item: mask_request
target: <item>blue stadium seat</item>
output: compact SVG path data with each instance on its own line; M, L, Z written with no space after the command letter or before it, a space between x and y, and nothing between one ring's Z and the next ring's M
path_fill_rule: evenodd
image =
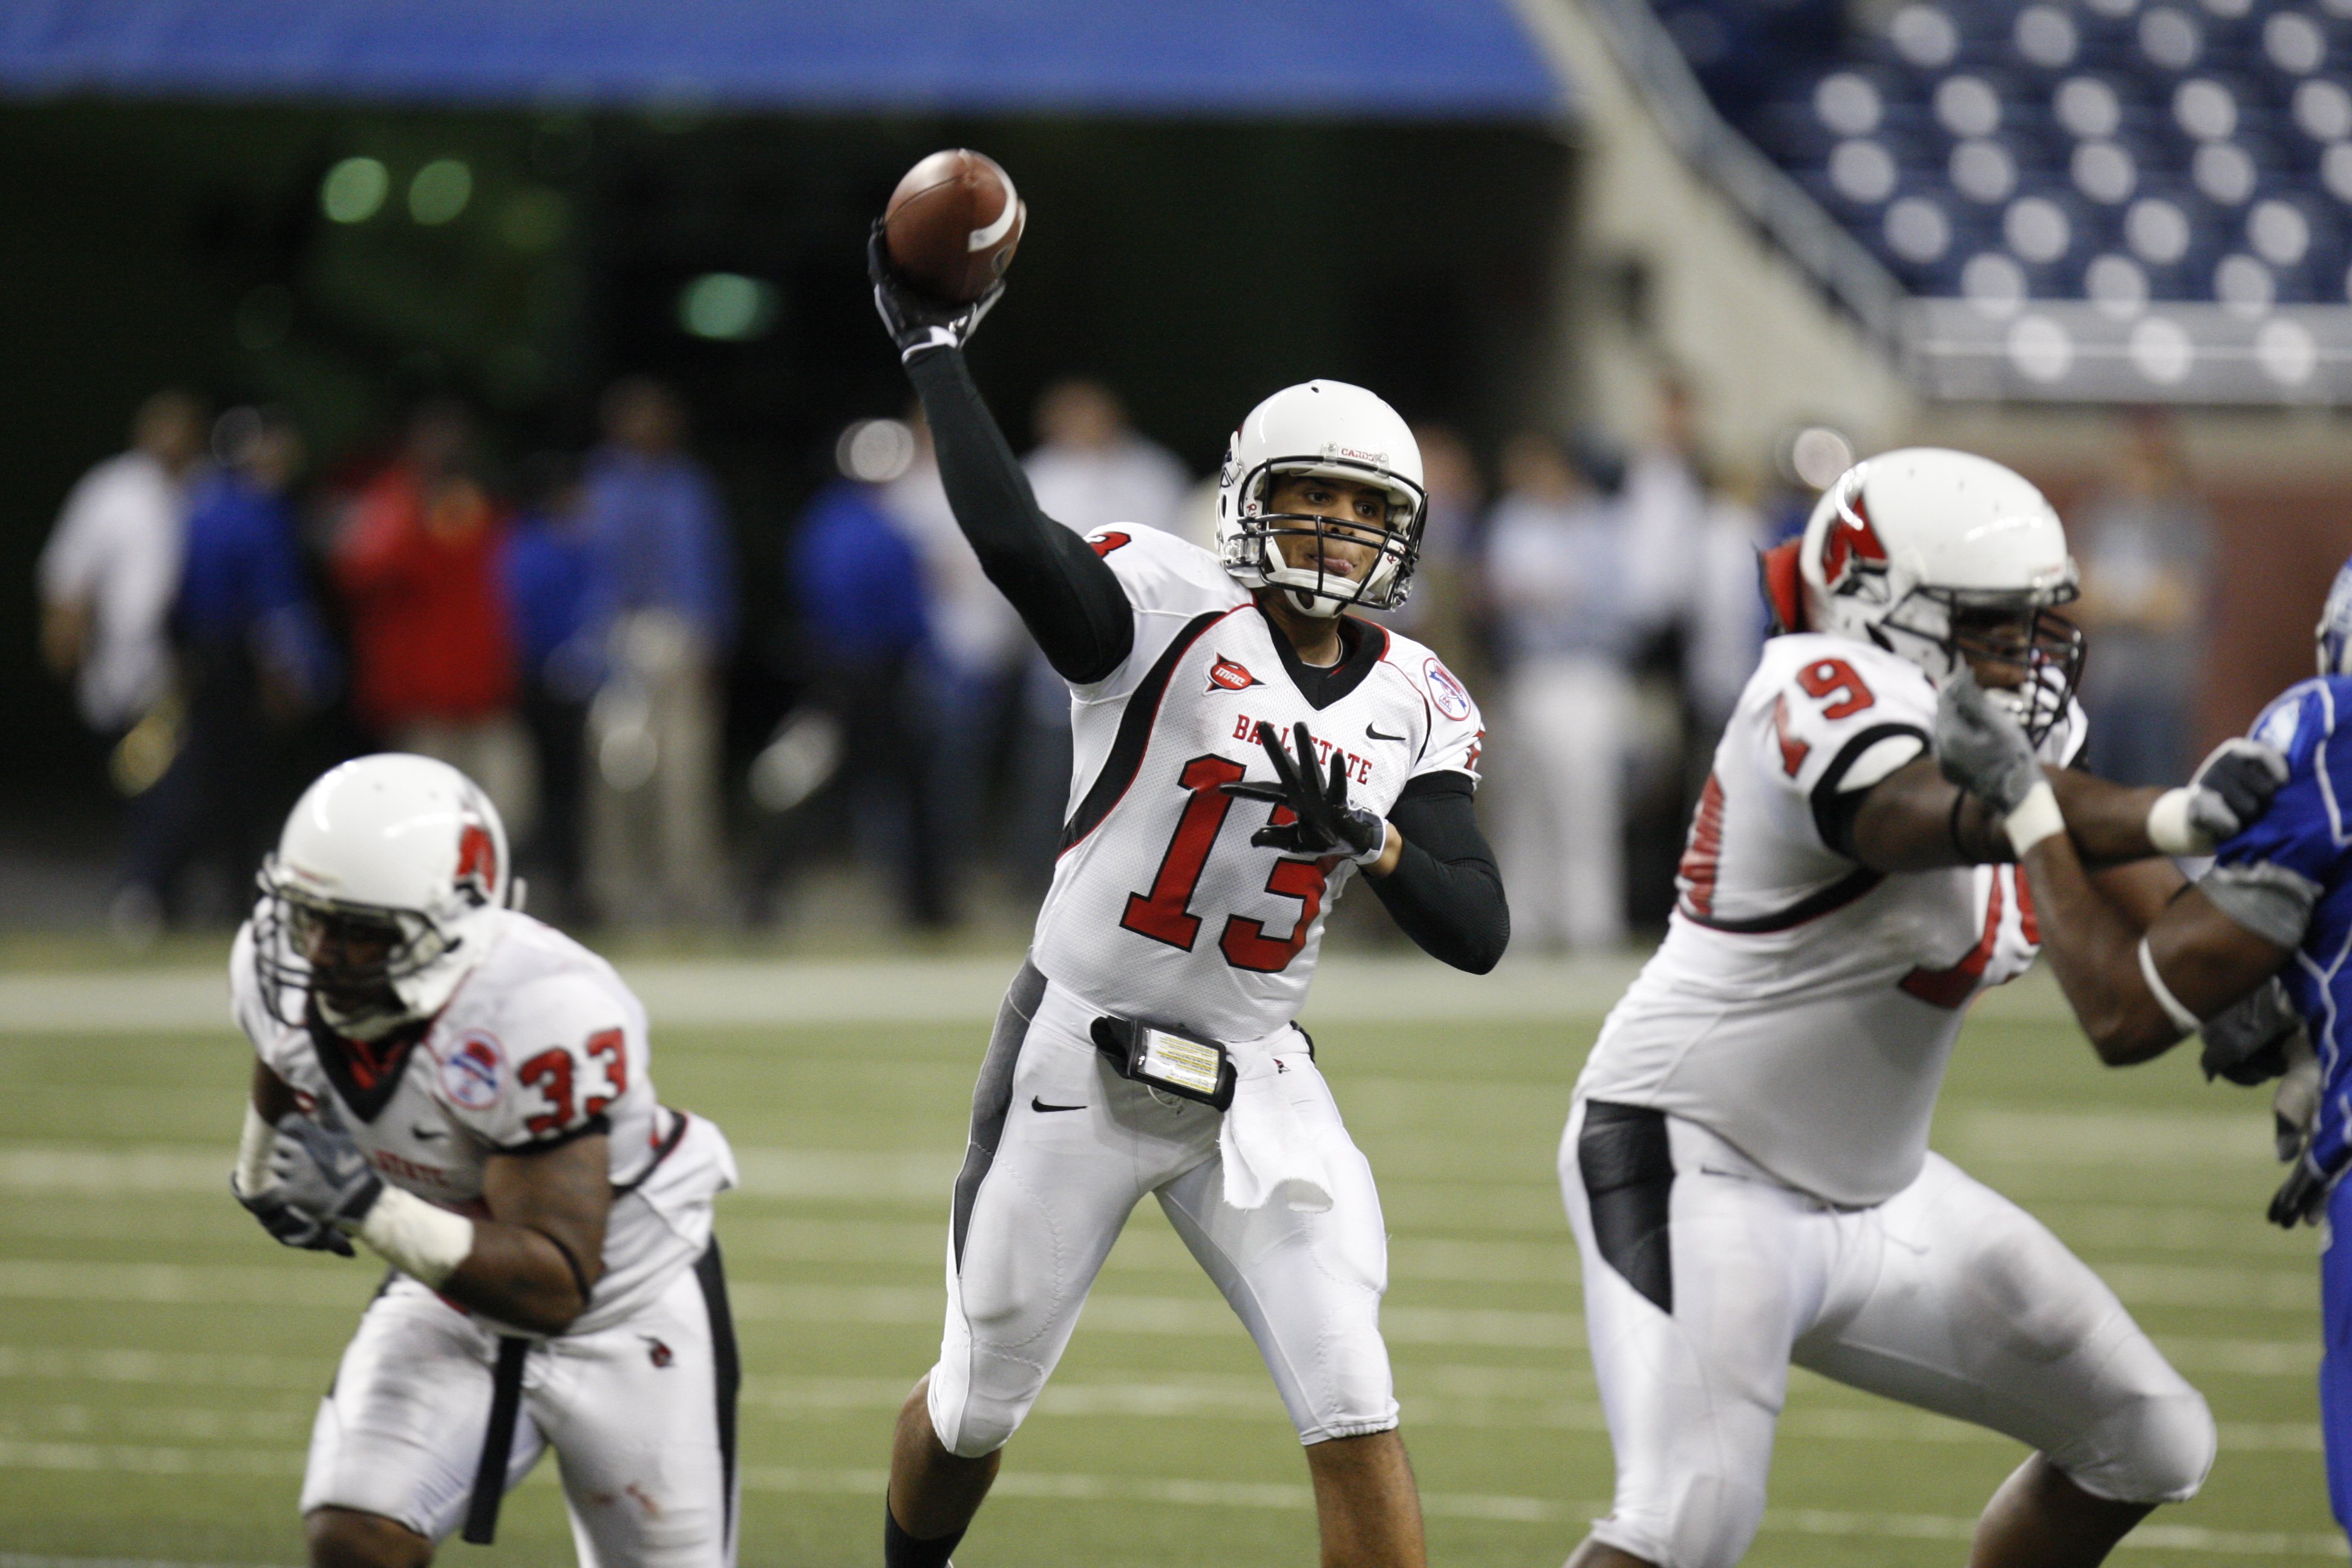
M2149 301L2220 300L2246 313L2312 300L2344 302L2352 248L2352 0L1902 0L1881 27L1850 31L1837 20L1837 0L1653 0L1720 110L1916 293L1950 296L1967 290L1992 306L2012 297L2090 299L2125 315Z

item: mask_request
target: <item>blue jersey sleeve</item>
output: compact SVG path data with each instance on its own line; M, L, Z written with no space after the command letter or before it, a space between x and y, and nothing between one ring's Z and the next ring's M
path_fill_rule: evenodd
M2216 864L2223 867L2263 863L2286 869L2319 888L2334 884L2352 840L2352 824L2347 824L2346 807L2352 805L2352 737L2334 734L2340 718L2352 717L2352 678L2308 680L2283 694L2266 710L2249 733L2280 749L2289 758L2290 776L2261 819L2218 847Z

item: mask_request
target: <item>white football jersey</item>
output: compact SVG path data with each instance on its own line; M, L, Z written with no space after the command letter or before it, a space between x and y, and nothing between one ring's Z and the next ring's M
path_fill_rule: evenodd
M1666 940L1607 1019L1578 1087L1587 1098L1659 1108L1708 1127L1784 1182L1840 1205L1877 1204L1907 1185L1922 1166L1935 1098L1968 1002L2025 971L2039 947L2026 878L2012 865L1881 875L1838 853L1823 837L1837 795L1872 783L1930 749L1937 690L1918 666L1874 646L1810 633L1771 639L1731 716L1692 823ZM2074 704L2040 746L2045 763L2070 762L2085 738L2082 710Z
M603 1274L572 1332L591 1332L623 1320L703 1253L711 1234L711 1199L737 1182L730 1148L714 1122L659 1105L648 1070L647 1023L642 1005L606 962L555 930L516 911L498 911L488 952L415 1043L376 1070L343 1048L322 1049L309 1029L279 1024L265 1007L253 967L251 922L239 930L230 957L234 1016L268 1068L291 1087L306 1113L327 1102L386 1182L469 1217L486 1217L481 1180L486 1158L608 1129L614 1204L606 1227Z
M1223 784L1275 777L1255 727L1269 721L1289 749L1299 721L1308 724L1318 776L1326 777L1335 753L1347 772L1349 804L1385 816L1411 779L1444 772L1476 779L1483 722L1465 687L1425 647L1370 622L1357 621L1355 649L1329 672L1306 668L1212 552L1169 534L1139 529L1095 531L1087 538L1120 579L1135 612L1135 643L1126 661L1104 681L1073 688L1074 777L1062 851L1035 931L1033 962L1052 980L1105 1010L1232 1042L1262 1037L1293 1021L1303 1006L1328 909L1355 868L1344 857L1298 860L1248 842L1278 807L1223 794Z

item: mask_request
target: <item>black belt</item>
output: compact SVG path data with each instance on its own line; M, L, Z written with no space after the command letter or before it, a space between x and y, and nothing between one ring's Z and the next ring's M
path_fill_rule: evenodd
M475 1477L462 1538L472 1544L492 1543L508 1472L520 1403L525 1363L531 1342L518 1336L500 1336L493 1375L492 1394L484 1444Z

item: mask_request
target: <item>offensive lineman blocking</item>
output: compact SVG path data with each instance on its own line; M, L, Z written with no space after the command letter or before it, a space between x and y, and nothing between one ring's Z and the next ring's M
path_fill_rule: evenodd
M1307 1452L1327 1566L1419 1568L1422 1527L1377 1314L1387 1265L1379 1197L1296 1019L1316 961L1326 908L1359 870L1423 950L1473 973L1492 968L1508 939L1502 886L1471 807L1483 731L1470 696L1427 649L1341 611L1401 603L1410 584L1425 504L1412 436L1389 406L1360 388L1318 381L1274 395L1235 433L1222 476L1216 554L1146 528L1076 536L1044 514L967 374L961 345L997 295L961 307L920 297L890 269L878 230L869 255L877 306L924 403L958 522L1072 692L1076 763L1064 847L1028 959L1008 994L975 1089L970 1149L954 1193L947 1262L948 1310L940 1357L900 1412L886 1510L887 1568L941 1568L986 1494L1000 1457L1060 1357L1096 1274L1136 1203L1151 1194L1254 1336Z
M1956 452L1911 448L1859 464L1824 493L1801 541L1767 555L1767 584L1778 626L1727 726L1692 826L1667 939L1608 1018L1577 1087L1559 1169L1580 1255L1589 1339L1617 1466L1614 1508L1570 1560L1571 1568L1729 1568L1760 1524L1773 1435L1792 1362L1847 1384L2000 1431L2036 1449L1988 1506L1969 1559L1974 1568L2094 1564L2154 1505L2194 1493L2215 1452L2211 1415L2096 1276L2029 1215L1927 1148L1929 1116L1969 1000L2029 966L2042 932L2001 819L1938 775L1931 749L1939 683L1978 676L2013 709L2063 799L2066 826L2108 894L2144 924L2180 880L2155 854L2203 851L2260 812L2276 781L2267 770L2220 753L2185 790L2130 791L2065 769L2084 738L2072 690L2080 636L2047 610L2074 597L2074 573L2056 513L2030 484L1995 463Z
M282 1244L352 1256L353 1238L394 1267L362 1319L317 1415L300 1501L313 1568L422 1568L462 1520L468 1541L489 1541L500 1496L554 1448L581 1562L596 1568L724 1568L734 1562L736 1352L710 1207L737 1177L728 1142L713 1122L661 1106L650 1080L645 1009L604 961L513 907L503 830L488 800L458 771L421 756L365 757L331 770L304 793L261 877L262 898L232 949L233 1013L258 1056L232 1191Z

